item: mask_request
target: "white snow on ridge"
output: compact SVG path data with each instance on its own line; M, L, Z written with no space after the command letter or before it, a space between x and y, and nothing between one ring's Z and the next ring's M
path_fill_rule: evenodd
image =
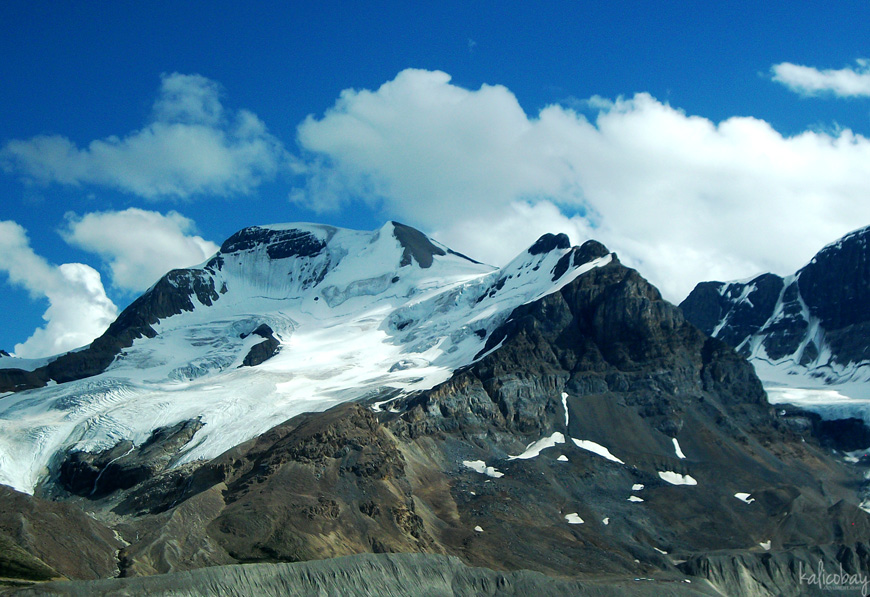
M0 369L19 369L27 371L32 371L45 365L56 359L58 355L43 358L27 359L11 355L9 356L0 356Z
M750 504L756 500L750 497L751 493L739 492L734 494L734 497L742 501L747 504Z
M595 268L604 266L610 263L613 257L612 253L593 260L574 269L569 269L567 273L562 276L552 287L546 289L545 291L531 299L527 302L533 302L548 295L558 291L583 274Z
M31 493L56 451L108 449L124 438L141 445L156 428L199 417L204 425L182 454L179 463L211 458L302 412L320 411L346 401L375 396L385 389L399 394L428 389L448 379L456 368L472 363L490 335L516 307L552 293L590 269L610 263L610 255L567 271L556 281L551 280L556 263L571 249L557 249L533 256L526 251L500 270L451 254L435 256L430 267L424 269L414 262L401 268L404 251L390 223L375 232L361 232L308 224L275 225L261 228L276 231L298 229L326 242L326 247L316 255L269 258L267 245L254 245L224 254L221 269L200 270L221 293L211 306L204 306L193 295L194 310L165 318L154 326L157 337L136 339L103 374L86 379L6 396L0 403L0 483ZM279 353L257 367L240 367L247 352L263 339L250 333L265 322L280 341ZM566 440L560 433L530 445L526 456ZM0 365L17 366L18 358L2 357Z

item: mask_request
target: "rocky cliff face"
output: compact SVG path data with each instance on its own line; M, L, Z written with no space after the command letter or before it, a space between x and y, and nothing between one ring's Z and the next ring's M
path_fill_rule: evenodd
M680 305L687 318L706 333L722 340L749 358L774 364L798 367L816 377L823 377L832 382L863 379L861 370L870 358L870 344L866 339L870 330L870 260L870 228L862 228L825 247L805 266L787 279L773 274L764 274L746 282L702 282Z
M410 552L428 554L415 578L443 577L444 555L498 572L473 580L497 587L543 587L507 571L531 570L558 577L609 578L618 591L657 594L805 594L798 564L844 565L866 575L870 518L854 504L861 473L830 456L811 435L773 413L751 366L723 342L703 334L636 272L613 258L551 293L515 308L504 322L488 334L476 360L430 390L413 393L383 393L322 412L301 414L212 460L166 468L164 457L192 438L183 428L166 429L144 447L130 450L122 442L105 452L71 455L42 487L44 495L79 494L72 499L111 523L128 544L119 554L121 576L139 576L239 563L319 560L354 554ZM608 254L600 244L588 243L565 253L565 268L580 266ZM233 567L208 572L248 589L273 582L277 568L262 569L264 576L240 581ZM576 584L555 587L566 594L609 594L607 586ZM395 578L407 573L409 563L375 558L376 568L388 561ZM131 484L117 482L125 470L146 471ZM322 574L379 575L350 567ZM634 584L639 577L658 578L648 589ZM541 240L541 251L564 241L554 237ZM125 585L87 585L94 593ZM73 479L90 474L78 492ZM194 578L173 576L182 587Z

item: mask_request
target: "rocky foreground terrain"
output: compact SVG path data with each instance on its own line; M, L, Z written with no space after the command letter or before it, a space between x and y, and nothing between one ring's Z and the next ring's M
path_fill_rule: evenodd
M643 278L594 241L572 249L553 236L534 249L563 251L546 275L558 279L556 268L598 264L555 290L517 306L494 329L482 329L478 354L442 382L422 392L383 388L322 411L301 413L211 459L179 462L177 456L195 443L208 422L198 417L155 428L144 442L122 439L102 450L65 450L56 454L32 496L8 488L0 492L1 573L10 583L70 579L16 590L21 594L118 595L328 594L333 595L829 595L831 582L813 584L812 571L845 572L837 594L862 594L853 581L870 574L870 516L858 506L868 462L847 462L828 444L822 445L811 416L794 409L773 410L751 365L729 345L702 332ZM412 335L418 322L410 318L401 331Z

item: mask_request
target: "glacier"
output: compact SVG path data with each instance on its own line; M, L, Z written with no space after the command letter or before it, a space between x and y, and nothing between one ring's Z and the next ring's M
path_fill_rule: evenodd
M581 263L564 235L547 235L504 267L497 268L471 260L401 224L390 222L376 231L357 231L313 224L281 224L244 229L226 241L217 254L201 265L165 278L180 292L189 292L192 308L153 323L154 337L140 336L118 354L104 372L86 378L5 395L0 402L0 483L32 494L58 453L106 450L124 439L143 444L155 429L195 418L204 424L173 464L212 458L302 412L321 411L344 401L371 399L387 409L391 400L431 387L448 379L455 370L482 357L490 333L507 320L514 308L556 291L591 269L611 262L610 253ZM245 356L262 338L251 333L265 323L279 341L278 353L255 367L241 366ZM215 299L205 300L183 287L186 281L210 283ZM3 357L1 366L25 368L10 357Z

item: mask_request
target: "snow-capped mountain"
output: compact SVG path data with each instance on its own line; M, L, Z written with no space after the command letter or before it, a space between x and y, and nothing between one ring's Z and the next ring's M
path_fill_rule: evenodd
M516 307L556 291L590 269L608 263L612 256L596 242L572 249L565 235L546 235L504 267L496 269L456 253L407 226L391 222L374 232L363 232L309 224L293 224L246 228L226 240L218 253L201 266L170 272L121 314L105 335L88 347L46 362L24 363L7 356L0 359L0 382L5 390L25 389L0 400L0 483L31 493L55 454L108 449L124 439L141 446L156 429L196 419L202 426L174 463L211 458L302 412L324 410L343 401L378 396L384 404L406 393L429 388L448 379L455 370L479 359L490 335Z
M786 278L769 273L745 281L700 283L680 305L687 318L705 332L726 342L751 361L765 385L772 402L790 402L810 408L829 418L842 418L858 415L870 422L870 266L870 226L851 233L821 249L806 266Z
M34 579L162 576L34 587L35 594L153 594L165 591L278 595L302 583L319 590L334 578L344 594L371 595L388 591L430 595L434 576L462 593L595 594L806 594L800 571L823 567L870 574L867 462L832 452L806 413L771 409L754 369L727 344L704 334L642 277L594 240L573 248L565 235L546 235L503 268L485 267L404 226L392 222L371 233L304 224L248 228L233 236L203 266L171 272L133 303L92 345L45 362L22 363L2 356L0 415L0 544L13 546L11 567L0 561L0 576ZM500 571L477 582L468 575L468 565ZM283 563L328 560L313 568L289 568ZM509 570L533 570L548 576L510 575Z

